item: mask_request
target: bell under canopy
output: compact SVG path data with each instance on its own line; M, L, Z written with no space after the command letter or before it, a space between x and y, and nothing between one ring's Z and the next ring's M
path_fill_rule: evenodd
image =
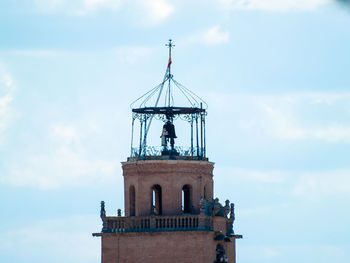
M158 85L140 97L131 104L132 114L132 127L131 154L127 161L161 159L200 160L207 160L206 155L205 124L205 120L207 105L204 100L174 79L171 70L172 60L171 53L174 46L171 38L166 46L169 48L169 59L165 74L162 82ZM179 126L182 134L178 139L176 131ZM159 134L154 131L153 126L159 126ZM154 145L154 138L158 138L159 143ZM148 144L153 138L153 145ZM181 143L177 143L180 139Z

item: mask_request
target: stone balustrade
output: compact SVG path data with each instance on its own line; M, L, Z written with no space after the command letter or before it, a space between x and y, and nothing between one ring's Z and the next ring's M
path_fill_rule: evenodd
M213 217L204 215L182 215L178 216L154 216L132 217L103 217L103 226L102 233L109 233L132 232L138 232L177 231L194 231L198 230L207 231L213 230Z

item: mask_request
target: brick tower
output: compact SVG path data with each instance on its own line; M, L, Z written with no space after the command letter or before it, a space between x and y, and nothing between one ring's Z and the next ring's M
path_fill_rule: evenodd
M243 236L234 234L233 228L234 216L234 205L227 200L224 205L220 204L218 199L213 198L213 165L206 156L205 126L206 106L205 102L174 79L171 73L171 52L174 45L169 39L169 59L167 69L162 83L141 97L132 104L132 133L131 154L127 161L122 163L124 182L125 215L121 216L121 209L116 216L106 216L105 203L101 202L101 217L103 224L102 233L94 233L93 236L100 236L102 240L102 263L156 263L160 262L171 263L215 263L224 262L235 263L235 240ZM161 140L159 147L147 145L152 136ZM186 126L189 131L188 136L177 137L175 131L175 124L180 133L186 134ZM183 102L174 106L176 95L184 98ZM175 146L175 142L186 144L187 139L188 146ZM139 146L134 147L135 140ZM153 133L152 128L157 129Z

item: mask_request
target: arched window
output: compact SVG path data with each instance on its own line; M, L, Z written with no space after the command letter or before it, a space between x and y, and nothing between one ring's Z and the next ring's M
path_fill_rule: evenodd
M182 209L183 213L191 213L192 204L191 203L191 186L187 185L184 185L182 189Z
M151 213L157 215L161 215L162 213L162 193L161 186L159 185L154 185L152 188L152 194Z
M211 185L209 182L205 184L204 191L204 196L206 200L207 201L209 202L212 198L211 194L211 190L210 190L212 186Z
M132 184L129 189L129 215L131 216L135 216L135 188Z

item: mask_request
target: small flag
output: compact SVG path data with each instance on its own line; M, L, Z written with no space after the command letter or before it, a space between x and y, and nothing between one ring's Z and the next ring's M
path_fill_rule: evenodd
M169 68L172 62L171 57L172 56L169 56L168 67Z

